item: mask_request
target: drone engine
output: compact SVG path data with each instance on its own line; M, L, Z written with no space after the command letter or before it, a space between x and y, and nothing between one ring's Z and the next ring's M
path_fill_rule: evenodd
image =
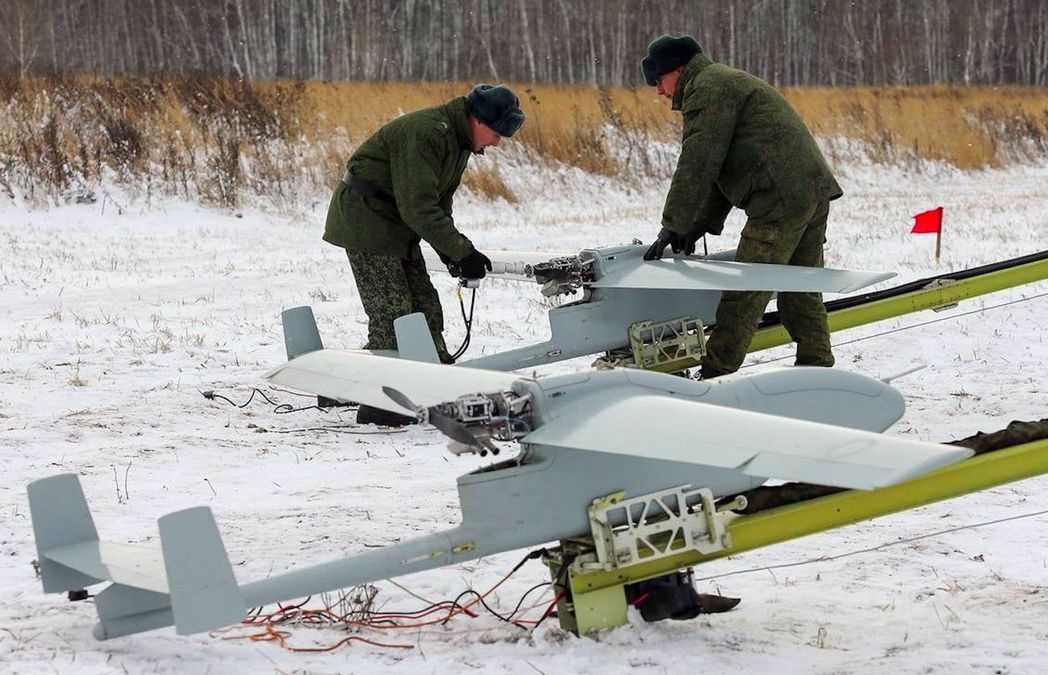
M585 283L593 280L593 259L585 260L578 256L556 258L534 265L532 271L537 282L544 284L541 291L544 296L549 297L565 294L572 294Z
M432 407L429 412L430 421L434 422L434 416L444 417L458 427L456 435L450 435L449 450L456 455L474 453L484 456L489 453L496 456L501 450L493 441L515 441L531 432L529 398L509 391L495 394L478 394L466 396ZM471 437L471 443L464 442Z

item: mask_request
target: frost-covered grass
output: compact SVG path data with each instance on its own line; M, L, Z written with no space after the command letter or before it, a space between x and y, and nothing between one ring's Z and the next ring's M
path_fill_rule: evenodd
M156 518L175 509L204 504L213 508L239 580L245 581L445 528L459 519L453 479L485 461L450 456L436 431L414 428L396 434L354 427L352 413L311 411L282 415L257 400L242 410L200 394L211 389L242 403L257 385L278 401L301 405L310 401L262 386L261 374L284 360L279 310L311 303L328 347L359 347L366 327L343 252L320 242L324 200L293 217L247 206L239 215L175 201L127 195L110 186L113 201L35 210L0 204L0 443L4 479L0 484L0 586L7 592L0 610L0 672L139 672L675 672L1043 672L1048 655L1048 522L1044 515L941 534L935 532L1048 510L1048 478L1037 478L712 563L697 570L701 590L743 597L732 613L680 623L630 624L594 639L567 636L551 620L530 635L486 615L392 637L415 648L398 652L356 644L330 654L294 654L269 644L200 635L180 638L170 629L99 643L90 638L94 607L42 594L30 564L35 555L24 489L29 481L63 471L79 473L103 539L156 544ZM894 383L909 401L909 412L889 433L936 442L1001 428L1010 420L1048 418L1048 281L972 300L942 314L922 313L838 334L838 367L881 377L924 363L928 368ZM847 196L833 205L826 260L829 266L896 270L899 282L1048 249L1048 167L979 173L929 170L915 177L856 163L840 170ZM458 224L483 249L573 250L653 237L666 184L660 181L634 188L578 171L534 172L506 160L500 170L519 204L456 201ZM546 309L536 287L495 280L479 290L472 355L506 349L547 335ZM433 602L492 585L524 554L517 552L399 579L404 588ZM942 263L933 261L934 237L908 235L911 214L940 205L947 207ZM492 597L498 608L509 611L524 591L546 577L541 565L530 562ZM455 346L463 335L451 280L436 278L448 318L447 341ZM379 598L385 609L415 609L424 604L399 587L383 582ZM291 640L298 645L334 643L342 633L299 628ZM735 216L713 248L733 247L742 221ZM751 356L750 369L760 361L790 354L784 347ZM547 368L555 372L588 366L580 360ZM343 433L313 429L338 425Z

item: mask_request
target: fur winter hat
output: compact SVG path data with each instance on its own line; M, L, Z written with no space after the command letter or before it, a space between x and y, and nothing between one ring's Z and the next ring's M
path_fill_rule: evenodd
M696 54L702 52L700 45L692 37L687 35L678 37L663 34L648 45L648 53L641 61L642 70L646 83L651 86L655 86L659 77L668 72L686 64Z
M525 121L525 115L520 106L519 98L510 88L504 85L493 86L486 84L477 84L466 98L466 109L471 114L502 137L512 137Z

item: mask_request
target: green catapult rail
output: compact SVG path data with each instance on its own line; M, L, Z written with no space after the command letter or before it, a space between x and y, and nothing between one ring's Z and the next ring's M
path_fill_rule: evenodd
M616 569L579 572L571 570L570 577L573 610L570 616L561 616L562 625L580 634L625 623L626 609L623 585L667 574L719 558L743 552L970 493L1007 483L1048 473L1048 438L979 455L893 486L869 491L851 490L736 518L727 524L726 531L730 537L730 547L706 555L693 550Z
M870 294L868 300L859 299L838 309L834 302L826 303L830 331L835 332L923 310L947 308L963 300L1013 287L1048 279L1048 251L1029 256L970 270L954 275L945 275L910 284L887 292ZM783 326L779 324L758 329L747 351L753 352L791 343L792 339ZM923 286L900 294L896 291L910 289L917 285Z
M924 310L939 310L951 307L963 300L1006 289L1048 279L1048 250L987 265L919 280L891 288L832 301L825 303L830 331L839 331ZM750 353L791 343L792 339L779 321L777 313L773 312L765 315L747 350ZM655 363L642 365L640 367L663 372L676 372L698 366L704 349L683 351L675 345L670 345L685 355L672 359L655 358ZM644 360L636 355L640 353L631 336L635 362L643 364ZM643 329L647 324L637 324Z

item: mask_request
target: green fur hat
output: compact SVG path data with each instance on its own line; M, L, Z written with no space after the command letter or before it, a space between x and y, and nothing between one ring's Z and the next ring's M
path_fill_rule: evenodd
M690 36L678 36L662 35L649 44L647 54L641 61L642 70L646 83L651 86L655 86L659 77L668 72L686 64L696 54L702 52L700 45Z
M519 98L510 88L504 85L493 86L486 84L477 84L467 97L466 102L467 111L502 137L511 137L523 124L525 120L525 115L520 106Z

